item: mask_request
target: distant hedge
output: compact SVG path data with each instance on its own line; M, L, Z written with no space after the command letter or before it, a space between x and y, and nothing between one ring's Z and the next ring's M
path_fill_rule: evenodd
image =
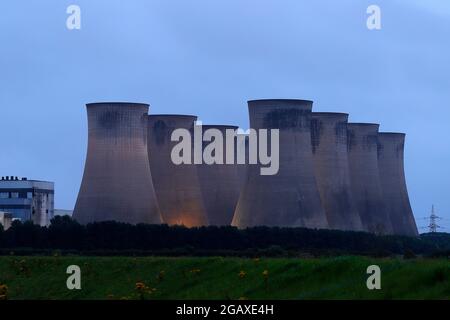
M377 236L369 233L331 230L317 230L301 228L282 228L258 227L241 230L233 227L213 227L187 228L179 226L137 224L133 225L111 221L81 225L69 217L55 217L49 227L41 227L28 222L23 223L15 221L10 229L5 231L0 227L0 254L48 254L59 251L63 254L106 255L161 255L178 256L185 255L208 256L214 255L243 256L339 255L344 254L370 255L375 256L402 255L406 252L424 255L445 255L445 252L450 252L450 234L426 234L418 238L398 236Z

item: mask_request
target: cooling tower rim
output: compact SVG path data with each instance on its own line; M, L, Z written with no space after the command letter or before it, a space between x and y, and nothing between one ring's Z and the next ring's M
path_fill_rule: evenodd
M405 133L397 132L381 132L377 133L381 136L385 136L388 137L386 136L399 137L405 137L406 135Z
M202 124L202 127L215 128L226 128L233 129L237 130L239 127L240 126L230 125L220 125L206 124Z
M194 119L194 120L198 119L198 116L193 115L181 114L149 114L148 117L151 118L170 118L189 119Z
M115 101L117 102L99 102L87 103L86 106L88 107L109 105L116 106L122 106L120 105L127 106L140 106L149 107L150 105L146 103L130 102L119 102Z
M336 112L312 112L312 117L317 116L334 117L348 117L349 115L348 113Z
M296 103L309 104L313 104L313 101L311 100L297 99L254 99L252 100L248 100L247 103L249 104L268 103L284 102L285 103Z
M349 126L362 127L378 127L381 125L377 123L361 123L349 122L348 124Z

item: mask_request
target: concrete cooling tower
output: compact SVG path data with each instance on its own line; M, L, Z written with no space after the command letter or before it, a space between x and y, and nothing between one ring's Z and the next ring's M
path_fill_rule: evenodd
M411 236L418 236L418 231L410 204L406 183L404 168L404 152L405 134L399 133L379 133L378 138L378 160L380 179L382 189L385 203L389 212L390 219L394 233L397 234Z
M224 164L215 164L209 165L204 163L197 166L204 203L209 221L210 225L215 225L220 226L231 225L234 213L239 196L241 183L236 162L236 146L234 151L235 155L233 164L225 164L226 150L226 144L225 140L226 134L226 129L235 131L239 128L235 126L219 125L202 125L203 134L210 129L216 130L224 137L222 155L223 153ZM237 139L234 139L234 145L236 145ZM207 145L211 142L206 142L203 144Z
M348 114L342 113L334 113L312 112L311 136L315 173L318 186L330 229L347 230L363 230L361 220L353 198L351 189L347 147L347 128Z
M383 200L383 195L379 175L377 150L378 146L378 124L368 124L348 123L348 146L349 164L351 183L353 196L365 230L371 232L379 234L392 234L392 227L390 222L389 215Z
M135 224L140 223L161 224L161 218L152 182L147 150L147 121L148 105L133 103L94 103L87 105L88 123L88 147L85 168L80 190L73 215L76 220L84 224L97 221L107 221L112 220Z
M172 132L177 129L186 129L191 131L191 136L193 136L194 123L198 117L185 115L150 115L148 118L148 148L150 165L152 172L153 183L155 187L157 197L164 222L170 225L184 225L188 227L195 227L208 225L208 221L206 212L203 201L197 170L197 166L193 164L182 164L178 165L174 164L171 158L171 153L173 148L179 142L172 142L171 139Z
M316 228L328 228L326 216L321 204L320 197L315 178L311 146L311 116L312 102L303 100L257 100L249 101L250 127L254 129L279 129L279 172L274 175L261 175L260 166L254 165L249 166L247 180L241 194L232 224L241 228L256 226L303 227ZM250 138L249 144L253 143Z

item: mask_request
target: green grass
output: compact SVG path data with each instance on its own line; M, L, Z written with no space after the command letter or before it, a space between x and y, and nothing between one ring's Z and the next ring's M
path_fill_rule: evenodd
M450 264L448 260L437 260L417 259L413 260L391 259L375 259L360 257L321 258L317 259L271 258L252 259L215 257L211 258L117 257L12 257L0 257L0 283L8 286L8 299L136 299L140 298L135 288L137 282L143 282L147 287L157 289L145 294L145 299L354 299L450 299ZM369 291L366 286L366 268L373 264L380 265L382 272L382 290ZM66 268L70 265L79 265L82 271L82 290L69 291L66 287ZM263 274L266 269L269 273L266 281ZM240 271L245 271L245 277L239 277ZM157 278L163 270L165 276Z

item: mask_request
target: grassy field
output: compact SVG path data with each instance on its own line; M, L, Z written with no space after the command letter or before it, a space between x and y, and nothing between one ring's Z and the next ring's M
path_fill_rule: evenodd
M7 299L202 299L450 299L450 264L448 260L429 260L375 259L360 257L348 257L309 259L282 259L272 258L250 259L217 257L213 258L97 257L11 257L0 257L0 285L7 285ZM366 286L366 268L373 264L380 265L382 272L382 290L369 291ZM66 268L70 265L78 265L81 269L82 290L69 291L66 286L67 275Z

